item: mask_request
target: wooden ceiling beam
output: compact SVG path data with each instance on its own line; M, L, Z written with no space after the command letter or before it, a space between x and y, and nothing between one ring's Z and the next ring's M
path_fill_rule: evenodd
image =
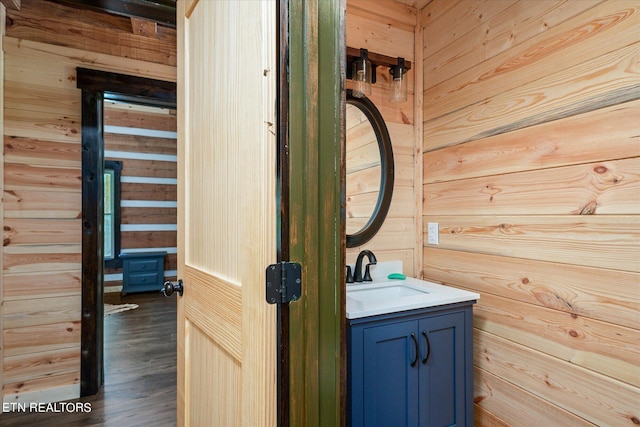
M0 0L1 3L4 4L7 9L9 9L20 10L21 4L21 0Z
M55 2L109 12L113 14L134 18L149 20L165 26L172 27L176 26L176 0L51 0Z

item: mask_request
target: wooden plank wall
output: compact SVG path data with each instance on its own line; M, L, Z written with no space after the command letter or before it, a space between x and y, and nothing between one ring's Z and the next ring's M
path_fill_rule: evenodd
M377 74L377 83L373 85L373 92L370 98L382 114L391 137L395 164L395 183L392 201L388 215L381 229L373 239L361 247L347 249L347 263L353 264L358 253L363 249L371 249L380 261L403 260L405 274L412 276L419 273L414 258L422 249L416 245L416 235L419 223L415 216L416 189L414 185L414 164L421 156L414 156L416 144L414 113L414 95L413 90L416 73L414 66L408 73L408 101L401 104L393 104L388 101L389 74L388 69L379 68ZM394 57L402 57L414 63L415 59L414 44L416 21L416 10L412 7L389 0L376 1L374 8L369 0L348 0L346 18L347 47L367 48L369 51ZM346 87L351 87L349 79Z
M177 272L176 222L177 216L177 171L176 114L175 110L142 106L124 103L105 102L104 122L105 160L116 160L122 162L121 184L121 253L167 251L164 268L166 280L175 280ZM105 292L119 292L122 288L122 268L105 268Z
M424 49L423 222L439 222L440 246L423 244L424 277L481 293L474 315L475 408L476 425L637 425L640 421L640 198L640 30L640 4L636 1L503 1L433 0L420 13Z
M79 396L81 280L81 162L80 149L81 127L80 92L76 89L75 70L78 66L175 81L175 31L159 28L157 38L133 35L130 20L68 7L41 0L23 0L21 11L7 10L6 33L4 40L4 198L3 305L2 330L4 342L3 375L3 398L5 402L20 401L46 402L73 398Z

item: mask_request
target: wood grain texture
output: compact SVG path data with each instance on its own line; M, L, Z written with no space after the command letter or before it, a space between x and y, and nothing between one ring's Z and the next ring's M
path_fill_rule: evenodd
M4 193L4 212L5 218L47 218L69 219L80 218L81 193L79 191L69 192L55 192L35 190L6 190Z
M425 141L424 166L424 183L456 180L491 175L502 175L514 172L545 169L589 162L638 157L637 140L639 132L635 123L640 110L640 101L632 101L626 103L494 136L456 146L434 150L430 140ZM606 149L602 148L606 140Z
M523 303L506 298L485 293L475 307L474 327L574 364L636 387L640 387L640 368L637 364L636 346L640 336L640 331L553 310Z
M169 333L156 325L175 322L177 300L164 298L156 293L132 294L121 298L119 294L106 295L104 301L112 304L133 303L140 305L137 309L105 317L105 386L98 394L78 399L79 385L74 379L69 386L59 385L68 373L79 370L79 350L65 349L30 355L20 358L9 357L6 362L12 373L11 384L16 385L21 382L25 385L18 392L7 399L23 402L54 402L60 399L69 400L74 404L83 403L91 405L91 412L29 413L3 413L2 425L6 427L18 427L22 426L45 427L53 424L72 426L93 426L113 423L125 425L137 424L164 427L175 426L175 381L176 333ZM35 390L25 393L26 388ZM47 371L54 375L46 376ZM38 378L47 378L46 382Z
M483 331L474 331L475 341L474 364L480 368L491 372L517 386L524 388L549 401L553 401L559 406L597 425L624 425L634 419L640 419L640 412L629 413L629 408L637 407L640 400L640 393L639 389L566 362L560 362L555 358L533 351L529 348L513 343Z
M442 116L463 106L472 105L486 99L530 83L575 64L580 64L607 54L613 50L638 42L636 30L638 9L634 4L623 1L609 1L588 10L584 13L566 21L545 33L542 37L535 37L482 63L482 67L472 67L439 84L425 90L425 121ZM423 34L426 41L431 37L435 38L439 36L426 30ZM428 87L427 80L424 87Z
M431 87L465 70L514 47L523 42L540 35L564 21L597 5L602 0L592 0L576 3L567 1L561 2L552 1L533 4L525 2L458 2L453 8L448 10L446 16L436 22L436 28L429 27L428 31L432 33L439 32L440 36L425 43L424 55L428 64L424 71L424 81ZM443 1L436 1L441 7Z
M424 278L479 292L482 296L475 308L476 336L485 339L486 361L476 350L476 425L525 425L553 413L549 424L629 425L637 422L638 369L632 355L638 353L639 249L640 184L638 180L638 119L640 112L640 37L636 30L639 17L638 5L623 1L486 2L433 0L420 13L424 49L423 222L440 222L440 246L425 244L422 256Z
M151 210L147 208L138 208L126 207L121 209L122 219L122 224L175 224L177 216L177 208L169 208L155 209Z
M531 83L521 85L509 91L504 91L481 103L470 105L453 113L426 121L424 129L425 138L430 139L434 146L450 145L510 131L637 99L640 97L640 43L636 43L568 68L555 74L549 74Z
M81 291L81 273L79 269L76 271L53 271L33 272L29 271L22 273L3 274L4 283L5 301L24 299L53 297L54 296L69 296L80 295Z
M121 246L123 249L142 248L173 247L176 247L176 231L125 231L121 233Z
M67 87L75 87L75 66L83 66L104 71L117 72L175 82L176 78L176 67L167 65L153 63L111 55L91 52L79 49L44 43L23 39L17 39L5 36L4 42L6 58L16 55L32 58L35 62L56 63L74 70L63 79L56 78L55 81Z
M3 38L4 72L4 191L3 216L6 220L3 275L5 304L9 304L3 323L5 341L14 346L5 352L5 362L11 371L4 385L4 393L13 399L43 401L75 398L79 392L79 367L65 361L61 371L53 352L59 351L80 354L80 305L77 300L81 291L81 235L80 152L81 123L80 92L76 87L76 67L81 66L109 71L175 81L175 30L159 29L157 39L133 35L129 19L69 7L54 3L27 0L20 11L13 11L7 18L7 35ZM142 138L123 138L120 144L135 140L139 146L161 154L171 147L175 151L175 142L157 141L150 143ZM143 109L133 109L138 118L131 123L144 122L143 115L153 114ZM144 168L155 170L158 166L145 164ZM44 362L50 355L50 372Z
M498 414L500 420L510 426L535 427L542 425L593 426L593 424L549 402L524 389L510 383L488 371L475 367L474 372L474 397L475 404L491 414ZM483 418L489 421L493 419L493 415ZM490 426L494 424L480 424Z
M171 154L175 155L176 151L176 140L167 138L145 137L146 136L105 133L104 136L105 150L124 151L160 154Z
M7 36L65 46L82 50L107 54L150 62L176 66L175 40L175 30L160 26L159 38L151 38L144 35L134 34L129 18L81 9L51 2L44 3L34 0L23 0L21 9L8 12ZM100 22L99 26L94 23Z
M169 131L175 132L176 128L176 116L169 114L166 109L157 109L156 112L128 110L124 110L115 108L105 108L104 121L104 125L113 125L136 128Z
M432 215L464 215L471 211L476 215L559 215L640 214L640 157L607 162L589 163L580 165L493 176L430 184L424 185L424 207Z
M639 219L635 215L598 216L594 215L566 216L428 216L424 216L424 231L428 222L436 222L440 224L440 247L444 249L464 250L488 254L508 256L531 259L634 272L640 272L640 230L637 226Z
M433 247L425 247L423 252L426 279L437 282L468 288L483 295L487 293L576 315L590 318L635 329L640 329L640 296L638 289L640 274L613 270L556 263L552 261L542 262L529 259L500 256L441 249Z

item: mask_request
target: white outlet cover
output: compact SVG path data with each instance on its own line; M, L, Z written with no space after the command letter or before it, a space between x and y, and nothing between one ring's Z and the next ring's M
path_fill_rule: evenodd
M437 223L428 223L427 232L427 240L428 244L432 244L437 245L439 244L439 224Z

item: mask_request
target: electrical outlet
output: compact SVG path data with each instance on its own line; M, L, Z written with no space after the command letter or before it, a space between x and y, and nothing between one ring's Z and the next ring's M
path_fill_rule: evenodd
M427 243L429 244L438 245L439 243L439 224L437 223L428 223L427 232Z

